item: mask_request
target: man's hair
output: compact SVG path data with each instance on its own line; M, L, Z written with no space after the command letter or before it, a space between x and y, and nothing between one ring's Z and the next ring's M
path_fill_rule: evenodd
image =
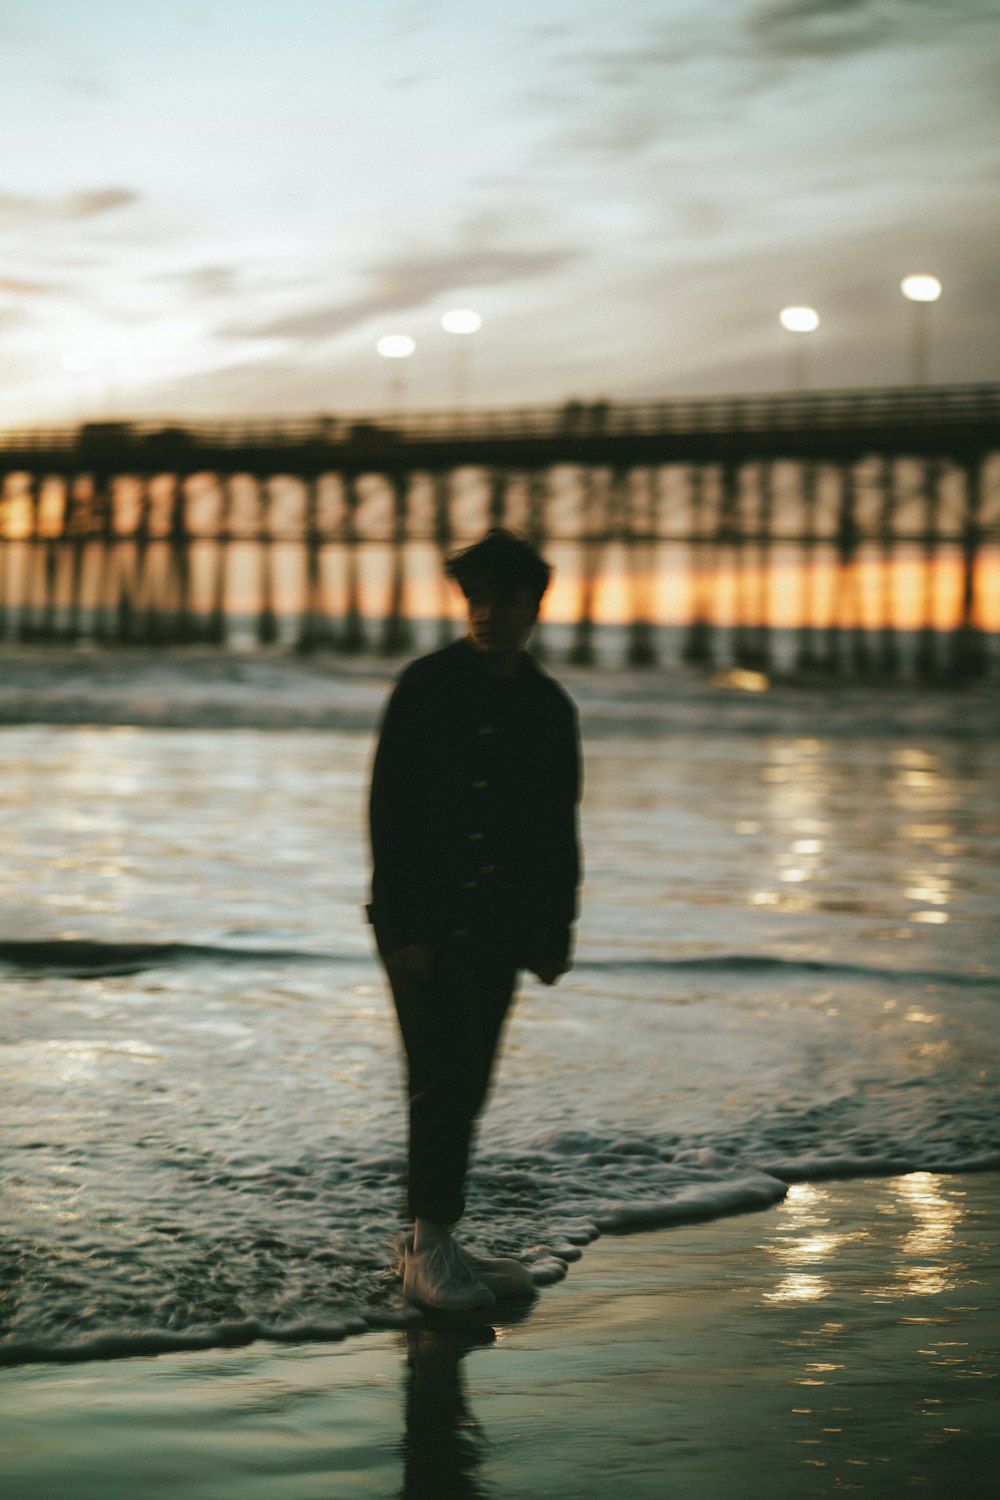
M445 565L446 575L455 580L467 598L475 589L484 589L500 601L523 586L530 594L539 605L552 577L552 568L529 542L504 528L493 528L478 542L449 558Z

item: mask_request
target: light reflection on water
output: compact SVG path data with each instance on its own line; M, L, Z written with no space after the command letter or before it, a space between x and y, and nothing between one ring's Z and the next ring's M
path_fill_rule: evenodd
M775 1264L776 1280L759 1290L759 1305L779 1321L775 1332L789 1353L787 1416L798 1425L787 1440L803 1468L828 1471L822 1495L863 1483L848 1478L853 1470L883 1470L881 1482L903 1487L928 1485L930 1472L950 1473L946 1493L985 1493L983 1455L990 1451L987 1382L996 1379L996 1353L990 1324L997 1292L988 1275L996 1247L981 1207L992 1200L987 1186L970 1195L968 1180L919 1171L849 1190L838 1184L793 1187L760 1247ZM847 1232L830 1233L830 1225L857 1223L860 1210L863 1224ZM818 1321L810 1310L819 1302L833 1315Z
M780 1265L789 1268L777 1284L763 1293L763 1301L775 1303L813 1302L828 1296L833 1287L830 1279L817 1268L823 1266L844 1240L844 1236L829 1232L830 1219L823 1211L824 1202L829 1196L829 1188L801 1182L790 1187L781 1216L781 1229L777 1237L768 1238L763 1247Z
M997 773L957 750L914 751L923 779L919 787L899 786L900 773L911 770L909 748L854 744L809 737L750 745L721 740L700 745L694 761L670 740L653 745L602 740L591 746L585 824L611 837L600 845L616 855L615 883L609 888L600 881L605 869L587 864L598 883L589 896L592 931L624 904L632 911L633 938L650 936L644 913L652 903L669 907L672 947L680 941L707 942L706 925L692 908L728 906L726 931L735 941L752 928L817 957L835 956L838 943L873 954L881 947L890 963L903 941L911 949L906 961L914 964L944 941L968 963L988 964L997 939L982 897L996 892L991 879L981 884L981 844L956 837L982 824L988 802L978 800ZM676 866L677 879L651 889L641 878L643 866L635 841L651 836L653 820L663 831L666 875L672 873L674 850L689 857ZM729 828L722 829L717 814L724 808Z
M583 824L588 862L581 939L594 950L657 953L776 950L827 959L859 945L891 966L905 941L911 966L950 953L952 963L1000 967L995 876L985 877L999 840L983 836L998 781L997 755L990 745L916 749L811 737L746 740L735 737L627 739L604 734L588 742ZM123 936L197 941L282 935L305 945L371 951L359 910L366 896L365 790L371 738L359 733L39 728L4 731L0 810L7 859L0 875L1 920L8 936Z
M939 1180L929 1173L917 1172L908 1175L900 1181L901 1194L915 1221L900 1245L901 1263L897 1269L897 1281L913 1294L932 1294L953 1290L961 1275L959 1230L963 1219L963 1206L959 1197L942 1191Z
M914 1172L892 1180L886 1189L893 1194L879 1205L880 1216L897 1219L890 1256L891 1276L885 1280L881 1253L876 1263L880 1277L863 1284L862 1295L883 1304L952 1291L963 1281L961 1229L964 1213L962 1189L929 1172ZM762 1301L779 1304L816 1301L832 1295L845 1278L865 1276L864 1246L874 1236L864 1228L850 1232L830 1233L830 1206L839 1189L822 1184L793 1184L778 1216L779 1226L761 1245L780 1267L787 1268L776 1284L762 1293Z

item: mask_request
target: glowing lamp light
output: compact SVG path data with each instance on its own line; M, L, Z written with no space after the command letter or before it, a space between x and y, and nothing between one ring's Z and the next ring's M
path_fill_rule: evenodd
M482 318L478 313L470 309L456 309L445 313L441 320L443 329L448 332L458 334L471 334L477 332L482 326Z
M411 336L400 334L394 334L381 337L376 344L376 349L379 355L391 359L405 359L414 353L416 346L415 340Z
M818 314L813 308L805 306L792 306L784 308L778 316L782 326L788 331L800 333L805 333L815 331L820 321Z
M936 302L940 298L942 291L942 285L939 279L930 274L912 274L903 278L900 285L904 296L913 302L924 303Z

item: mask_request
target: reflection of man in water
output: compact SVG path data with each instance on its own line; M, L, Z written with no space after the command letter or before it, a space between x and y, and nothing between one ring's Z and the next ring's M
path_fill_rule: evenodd
M482 1429L467 1404L461 1363L466 1354L496 1338L493 1329L446 1329L425 1327L408 1330L404 1336L407 1352L406 1389L406 1423L403 1443L404 1473L402 1500L483 1500L487 1493L480 1473L488 1443Z
M371 917L394 997L407 1063L409 1103L408 1207L415 1225L404 1252L403 1295L425 1306L464 1310L492 1305L500 1263L477 1261L450 1233L464 1210L464 1187L473 1128L484 1099L519 969L526 968L550 986L568 969L579 872L576 818L580 773L576 712L564 691L523 651L552 571L532 546L499 528L449 562L447 570L467 597L468 633L464 638L408 666L387 703L370 788L373 871Z

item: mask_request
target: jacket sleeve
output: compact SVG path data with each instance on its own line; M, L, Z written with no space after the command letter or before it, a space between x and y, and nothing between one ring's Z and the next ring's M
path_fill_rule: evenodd
M567 712L559 728L552 760L552 776L543 854L534 883L531 905L534 913L530 943L532 957L559 967L567 963L572 943L572 928L578 913L578 894L582 869L578 827L578 810L582 789L582 760L576 710L567 702Z
M424 718L418 697L404 673L390 697L383 718L373 766L369 808L369 819L373 870L370 914L380 948L388 952L426 940L432 924L426 908L427 884L424 868L427 841L424 827L425 805L423 769L426 756Z
M571 709L564 735L561 758L563 763L562 775L565 794L558 799L558 816L554 833L553 923L569 928L575 922L578 909L578 893L582 870L578 825L578 812L582 791L582 761L578 723L575 709Z

